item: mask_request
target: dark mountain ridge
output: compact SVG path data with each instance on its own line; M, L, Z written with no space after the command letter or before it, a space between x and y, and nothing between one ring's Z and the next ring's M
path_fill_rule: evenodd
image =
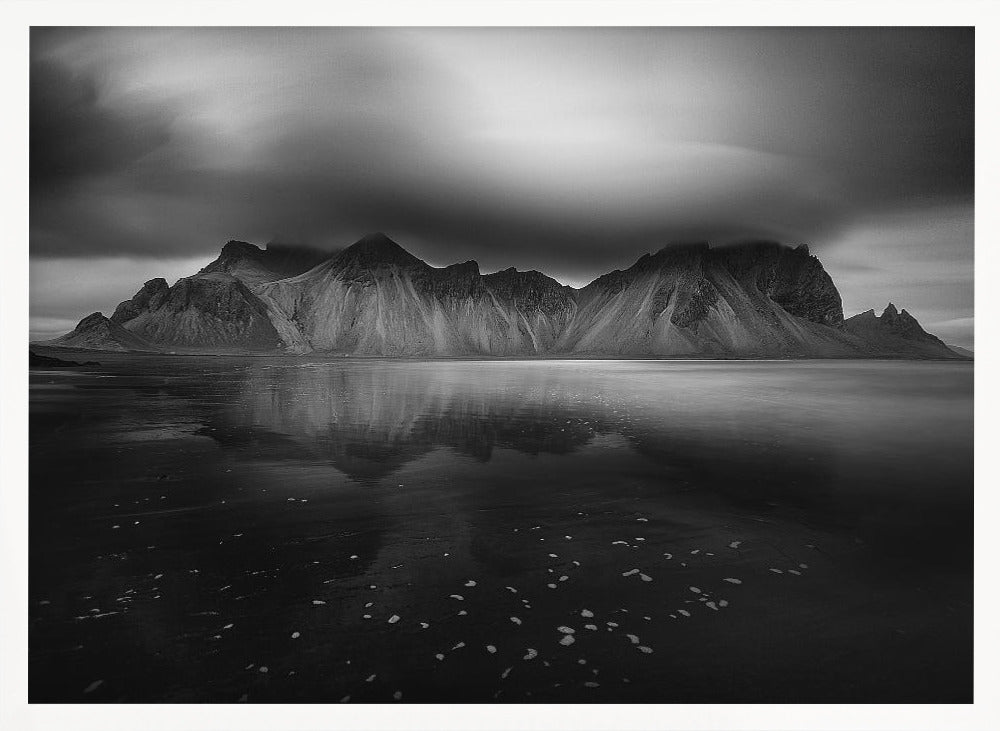
M845 320L840 295L828 273L804 245L795 248L767 241L717 247L704 243L671 245L639 258L631 267L603 275L578 291L539 272L508 269L484 275L475 261L433 268L382 233L374 233L334 255L310 249L228 242L215 262L170 287L164 279L148 280L133 298L120 304L111 318L90 315L71 333L48 343L68 347L129 350L244 351L382 356L724 357L881 357L962 358L892 304L880 318L870 312Z
M944 349L955 351L935 336L925 331L914 317L904 309L900 311L890 302L881 315L877 316L873 309L850 318L843 323L845 330L869 342L878 343L880 350L888 356L899 357L935 357Z
M332 253L309 247L289 245L271 242L263 249L246 242L231 240L223 247L219 257L201 270L198 274L217 273L227 273L239 278L246 283L252 285L294 276L308 270L331 257Z

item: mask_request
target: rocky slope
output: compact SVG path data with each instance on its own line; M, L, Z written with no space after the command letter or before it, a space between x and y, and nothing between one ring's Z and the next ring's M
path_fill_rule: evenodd
M98 311L82 319L73 331L44 343L50 346L109 351L158 351L156 346L131 332Z
M206 352L233 351L320 352L349 355L425 357L429 356L686 357L962 357L922 329L910 315L891 306L879 319L871 312L844 320L840 296L828 273L804 245L794 249L771 241L717 248L704 244L672 245L641 258L626 270L610 272L578 291L537 272L508 269L483 276L475 260L435 269L382 234L370 234L336 255L284 247L259 248L243 242L228 242L218 259L198 273L169 286L163 278L150 280L108 320L98 313L85 319L75 331L49 344L96 348L184 350Z
M333 258L301 276L262 285L256 292L267 305L286 345L298 353L312 350L363 355L413 356L542 354L548 351L575 311L574 291L537 272L508 271L482 277L475 261L437 269L426 264L380 233L366 237Z
M181 279L172 287L161 289L148 300L144 307L137 306L135 297L119 322L127 330L163 347L272 350L282 345L279 336L269 317L267 308L240 279L227 273L212 272ZM123 309L119 306L116 315Z
M827 273L805 247L793 249L769 242L714 250L705 244L665 247L655 254L642 256L631 268L603 276L579 291L579 311L556 345L558 350L581 355L795 357L847 356L860 351L856 343L837 329L843 318L840 296Z

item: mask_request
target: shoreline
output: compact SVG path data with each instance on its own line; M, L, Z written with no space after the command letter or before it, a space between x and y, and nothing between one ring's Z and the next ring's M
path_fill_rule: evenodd
M963 362L973 363L975 359L957 354L952 358L915 357L910 356L842 357L789 356L785 357L767 356L727 356L711 357L701 354L664 356L648 355L613 356L609 355L567 355L561 354L529 355L488 355L480 354L458 355L369 355L322 352L297 353L253 351L210 352L202 351L167 352L102 350L76 347L29 343L30 348L65 353L107 355L136 357L242 357L328 360L332 362L350 360L375 361L407 361L411 362L434 361L489 361L506 362L529 361L624 361L709 362L781 362L826 361L848 362L852 361Z

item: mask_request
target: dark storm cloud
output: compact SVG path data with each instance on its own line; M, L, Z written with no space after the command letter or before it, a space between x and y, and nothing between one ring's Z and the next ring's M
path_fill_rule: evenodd
M163 110L138 111L103 108L98 102L97 85L93 79L77 76L60 64L39 60L32 63L30 85L29 155L32 193L40 196L53 195L72 195L65 189L84 178L120 173L145 155L168 142L169 119Z
M672 240L762 237L811 242L827 240L863 215L972 200L973 34L968 29L72 29L32 35L32 146L31 248L33 257L184 256L210 253L231 237L263 242L276 235L337 248L371 230L382 230L437 265L476 257L486 270L503 266L535 267L580 281Z

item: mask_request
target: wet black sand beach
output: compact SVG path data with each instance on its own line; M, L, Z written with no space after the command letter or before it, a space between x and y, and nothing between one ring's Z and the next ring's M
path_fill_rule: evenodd
M31 373L29 692L33 702L967 702L972 700L972 365L967 363L816 362L419 362L100 355L100 366Z

